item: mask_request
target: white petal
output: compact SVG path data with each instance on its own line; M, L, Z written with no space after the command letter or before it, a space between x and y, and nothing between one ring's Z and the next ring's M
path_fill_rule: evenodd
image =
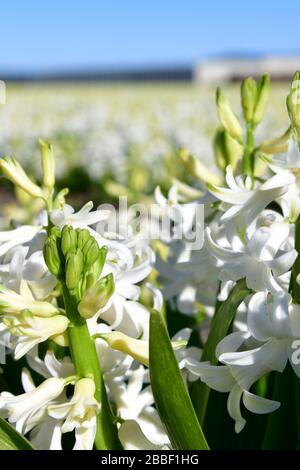
M254 234L249 242L247 246L247 253L255 258L260 259L261 257L262 251L264 250L266 243L270 236L270 232L267 227L262 227L254 233Z
M205 232L206 240L208 248L209 248L214 256L223 261L231 261L235 260L237 263L237 259L241 256L241 253L234 252L234 251L228 248L224 248L219 245L212 239L211 235L211 231L208 227Z
M119 431L119 438L125 450L157 450L161 449L161 445L156 445L149 441L142 432L141 428L137 422L133 420L128 420L121 424Z
M48 416L45 421L37 428L31 433L30 440L34 447L38 450L62 450L61 439L62 434L61 431L61 425L62 423Z
M179 311L187 315L194 315L197 313L197 309L195 309L195 304L197 292L197 290L196 286L191 285L187 285L189 286L184 287L181 291L177 298L177 303Z
M229 368L226 366L213 366L208 363L204 362L200 362L195 360L191 358L187 358L181 362L187 370L196 375L200 377L202 382L206 383L207 385L215 390L222 392L227 392L231 390L235 383L235 381L231 373Z
M146 287L149 289L152 294L153 298L153 309L158 310L160 313L163 307L163 297L161 291L150 283L145 283Z
M169 444L169 440L166 434L166 432L156 410L153 407L149 406L140 414L137 420L142 432L147 439L154 445L163 446Z
M291 268L295 261L298 255L297 251L295 250L291 250L277 257L269 262L269 266L272 270L275 275L279 276L285 273Z
M227 404L227 406L228 412L231 417L231 418L235 420L235 432L237 433L241 432L244 427L246 423L246 420L242 417L240 409L240 401L242 396L243 390L238 386L240 385L235 385L232 389L228 397Z
M22 370L21 379L23 388L25 392L28 392L34 390L36 387L33 380L31 375L28 369L27 368L23 368Z
M75 371L74 366L68 357L63 358L59 361L55 356L54 352L52 351L47 351L44 361L47 368L51 375L51 376L56 377L67 377L75 374Z
M78 426L75 430L75 435L76 441L73 450L92 450L93 448L96 432L96 415L93 419L93 421L89 427Z
M276 410L280 407L280 402L279 402L255 395L247 391L244 391L243 396L243 402L246 408L253 413L260 414L270 413Z
M221 340L217 346L215 354L218 359L221 355L228 352L236 352L249 336L249 332L235 332L228 335Z

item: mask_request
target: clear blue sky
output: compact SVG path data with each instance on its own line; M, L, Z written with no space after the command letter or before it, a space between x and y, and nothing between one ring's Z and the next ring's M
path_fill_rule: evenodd
M132 65L130 66L176 63L191 63L210 55L235 51L266 53L271 52L300 52L300 0L251 0L247 2L235 0L67 0L0 0L1 27L0 32L0 74L3 69L18 70L49 69L75 67Z

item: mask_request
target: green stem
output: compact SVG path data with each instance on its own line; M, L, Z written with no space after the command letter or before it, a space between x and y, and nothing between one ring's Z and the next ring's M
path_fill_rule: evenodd
M248 176L254 177L254 127L252 124L248 124L247 127L247 136L244 155L243 160L243 173Z
M46 199L45 203L46 209L48 216L48 224L46 228L47 232L48 236L49 235L52 227L53 227L53 222L52 224L50 216L53 209L53 196L52 194Z
M95 344L89 333L86 321L78 314L78 300L75 295L71 294L64 284L63 287L63 295L65 307L68 317L71 321L71 325L68 329L71 356L75 367L76 373L80 378L93 378L96 388L95 397L102 406L97 418L97 428L95 440L95 445L98 450L113 450L122 448L118 436L116 424L108 401L104 382Z

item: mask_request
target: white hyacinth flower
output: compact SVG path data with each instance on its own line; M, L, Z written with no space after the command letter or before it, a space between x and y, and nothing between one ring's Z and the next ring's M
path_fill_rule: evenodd
M251 177L248 177L244 180L242 176L234 177L231 166L228 166L226 170L226 180L228 187L222 187L209 185L209 190L214 196L225 204L226 211L221 218L221 222L229 222L234 218L234 224L238 232L243 232L247 227L272 201L276 200L286 194L291 186L295 183L295 176L289 172L285 171L275 175L261 184L256 182L253 189Z
M138 301L140 294L140 288L137 284L144 280L151 272L154 261L154 255L152 250L148 247L141 248L137 247L130 248L118 242L108 243L108 251L107 260L103 269L102 275L113 274L115 285L115 291L105 307L99 312L102 319L108 323L112 329L116 329L132 337L147 339L149 332L149 311Z
M161 449L170 444L169 440L157 412L153 406L154 400L150 386L143 387L146 371L144 367L140 366L139 368L131 372L129 378L128 383L125 383L124 377L119 377L111 378L108 382L109 388L113 396L117 408L117 412L120 417L124 421L121 425L119 431L119 437L125 449L130 450L153 449Z
M289 219L290 223L295 223L299 215L300 211L300 152L297 140L295 136L292 136L289 141L288 149L287 153L277 154L267 159L267 162L271 170L278 175L282 175L283 172L289 173L295 177L295 183L291 184L287 192L276 200L281 207L284 215Z
M17 317L5 318L4 323L10 331L13 338L11 339L12 343L15 343L14 348L14 356L16 360L20 359L22 357L38 344L43 342L50 338L64 333L68 327L69 321L67 317L63 315L57 315L47 318L33 316L30 311L22 311L24 312Z
M62 394L65 386L65 380L60 378L50 378L45 380L42 384L30 391L21 395L15 396L7 392L2 392L0 395L0 408L8 418L10 423L15 423L18 431L25 434L31 430L44 416L48 405Z
M57 283L56 279L49 271L44 260L43 253L41 249L34 250L31 254L29 246L22 247L18 247L13 251L11 259L6 265L2 265L3 270L2 273L2 281L5 286L21 294L26 297L36 300L41 300L46 298L51 294Z
M298 176L300 168L300 152L298 143L295 135L292 135L288 142L288 151L285 153L280 153L272 156L268 161L270 167L274 172L279 173L282 169L290 171L297 176Z
M30 290L26 288L26 296L17 293L10 289L9 289L2 285L0 285L0 315L9 316L20 315L24 310L28 310L34 315L38 317L45 318L53 316L59 314L59 309L55 306L48 302L35 300L33 298Z
M242 432L246 422L241 413L240 406L240 401L242 400L245 407L250 411L257 414L264 414L277 410L281 403L271 400L256 395L250 392L246 388L242 388L236 379L231 368L227 366L213 366L206 362L199 362L189 358L185 360L185 367L193 374L200 377L202 382L206 383L211 388L220 392L229 392L227 404L228 413L235 422L235 429L236 433Z
M219 346L219 360L224 363L233 367L237 366L239 368L244 367L245 373L250 377L253 372L257 378L267 372L274 370L280 372L284 370L289 359L289 361L296 375L300 378L300 365L296 363L292 359L294 350L292 346L295 340L300 340L300 306L289 302L289 296L285 294L274 296L272 299L265 291L254 294L249 303L247 322L248 323L249 335L261 344L253 349L236 350L243 344L243 340L234 348L230 348L230 336L224 339Z
M39 358L38 353L38 347L36 346L26 355L26 359L29 366L33 370L43 377L48 378L52 377L65 378L75 375L75 369L73 364L68 356L58 360L55 355L53 351L47 351L43 360Z
M214 257L209 251L205 244L201 250L191 250L187 244L181 244L177 244L171 245L169 255L166 262L159 258L155 266L159 272L159 278L163 285L162 292L165 300L171 300L176 297L176 306L180 312L190 316L197 315L198 312L197 303L207 306L211 306L215 304L218 282L219 269L216 265Z
M230 234L232 238L226 237L219 240L214 240L212 232L210 228L206 228L206 240L207 246L218 262L221 269L218 277L223 281L236 281L246 277L247 286L256 291L260 291L267 290L275 294L282 291L282 282L281 277L289 271L297 257L297 253L295 249L290 246L290 228L289 224L280 221L276 221L270 225L266 225L258 226L251 234L244 233L241 239L239 235Z
M5 231L0 231L0 256L2 256L14 247L19 246L25 244L29 242L40 232L42 228L41 226L37 226L23 225L13 230Z
M78 212L75 212L73 208L69 205L65 204L62 209L57 209L53 210L50 217L52 222L61 229L66 225L70 225L74 228L81 228L83 229L100 221L105 220L109 215L109 211L99 210L92 211L93 203L90 201L83 206Z
M95 384L93 380L88 378L84 378L77 381L75 385L74 394L71 400L61 404L49 406L48 411L49 415L54 418L60 420L64 420L61 429L63 433L70 432L75 429L75 434L76 442L73 450L91 450L93 447L96 431L96 418L101 406L94 397L95 393Z

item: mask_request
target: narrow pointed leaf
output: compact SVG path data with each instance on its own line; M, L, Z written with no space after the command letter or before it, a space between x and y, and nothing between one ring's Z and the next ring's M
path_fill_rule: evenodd
M177 363L176 357L173 350L166 327L162 318L158 312L152 311L150 319L150 339L149 344L150 376L153 393L158 411L165 426L173 448L179 450L208 450L208 446L200 426L187 390Z
M0 418L0 450L34 450L29 441L16 431L15 428L5 421L4 419Z

